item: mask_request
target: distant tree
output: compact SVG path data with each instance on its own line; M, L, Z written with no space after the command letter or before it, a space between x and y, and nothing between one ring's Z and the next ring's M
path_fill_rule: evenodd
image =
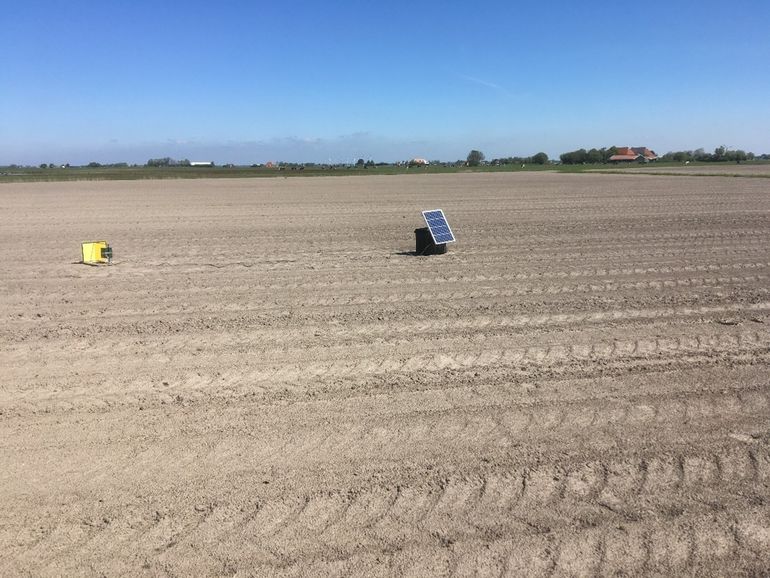
M596 164L609 162L610 157L617 154L617 146L599 148L594 148L587 150L583 148L565 153L560 155L560 159L563 164L584 164L589 163Z
M564 153L560 155L560 159L563 164L581 164L586 162L587 156L588 154L586 150L581 148L575 151Z
M697 148L693 153L693 160L698 161L707 161L712 160L711 155L705 152L704 148Z
M660 158L665 161L686 162L692 161L707 162L719 162L723 161L736 162L741 162L747 160L752 160L757 157L753 153L740 150L730 150L724 146L720 146L715 149L713 154L706 153L703 148L699 148L693 151L692 150L668 152Z
M662 160L669 161L682 162L686 162L694 160L692 151L676 151L674 152L670 152L663 155Z
M610 157L617 154L618 150L616 146L610 146L609 148L603 149L601 150L604 151L603 156L603 162L605 163L609 162Z
M485 158L484 154L480 151L473 149L475 150L471 150L467 156L466 161L467 165L472 167L479 166L483 162Z
M587 152L586 157L584 162L595 164L603 162L604 158L604 154L603 150L592 148Z
M359 158L356 163L356 167L362 167L365 165L365 161L363 158Z
M547 154L543 152L539 152L531 157L531 162L534 164L544 165L547 164L549 159Z
M39 168L43 169L47 168L48 165L45 163L41 163L39 166Z
M95 168L103 166L100 163L96 162L89 162L87 166L90 168Z
M147 161L146 166L151 167L166 167L171 165L171 159L168 157L163 157L165 158L150 159Z

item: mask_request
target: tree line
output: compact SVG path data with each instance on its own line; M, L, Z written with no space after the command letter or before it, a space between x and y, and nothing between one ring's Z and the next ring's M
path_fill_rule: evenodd
M594 148L587 150L583 148L577 150L564 153L559 156L562 163L570 165L575 164L595 164L608 162L610 157L617 154L617 148L614 146L600 149Z
M493 159L489 164L496 165L525 164L545 165L549 162L549 158L547 154L543 152L539 152L529 157L520 157L516 156ZM470 151L466 158L466 166L480 166L485 160L485 154L475 149Z
M147 167L160 167L183 166L190 166L190 162L188 159L176 160L169 157L162 157L164 158L149 159L146 164Z
M708 153L702 148L694 150L678 151L669 152L661 156L660 160L666 161L687 162L691 161L706 162L720 162L724 161L731 162L738 162L754 160L757 158L767 159L770 155L761 155L758 157L752 152L746 152L742 150L729 150L724 146L720 146L715 149L713 153Z
M668 152L657 158L661 161L688 162L739 162L758 159L766 160L770 158L768 154L759 155L741 150L731 150L724 146L720 146L715 149L713 153L708 153L702 148L692 150ZM609 162L610 157L617 154L617 148L613 146L605 148L580 149L561 154L560 159L563 164L597 164Z
M738 162L760 160L770 160L770 154L757 154L739 149L733 150L723 145L714 149L713 153L708 153L702 147L694 150L671 151L659 156L657 160L672 162ZM483 152L473 148L464 160L446 162L435 160L430 161L430 165L449 166L466 166L475 167L483 165L545 165L552 162L545 152L539 152L531 156L524 157L520 156L502 157L487 161ZM608 163L610 158L619 151L616 146L602 148L580 149L563 153L559 157L561 163L567 165ZM354 165L345 164L289 163L269 163L267 167L286 168L307 168L330 169L348 167L365 168L407 164L412 166L415 161L393 163L372 161L359 158ZM187 159L178 160L168 157L150 159L146 162L145 167L184 167L191 166L191 162ZM108 163L91 162L84 166L91 168L116 168L137 167L124 162ZM41 163L39 169L70 168L70 164ZM6 167L12 169L29 167L13 164ZM252 164L251 167L261 167L261 164ZM236 165L223 165L230 168Z

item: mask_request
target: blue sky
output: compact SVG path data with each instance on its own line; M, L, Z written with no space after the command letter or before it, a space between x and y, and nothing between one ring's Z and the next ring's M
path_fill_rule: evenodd
M162 156L240 163L275 161L348 161L360 158L387 161L419 157L447 160L462 158L474 147L490 158L546 152L552 157L569 150L613 145L649 146L658 152L723 145L770 154L770 2L762 0L606 3L565 1L537 2L346 2L146 1L118 2L31 0L3 3L0 42L0 164L139 162Z

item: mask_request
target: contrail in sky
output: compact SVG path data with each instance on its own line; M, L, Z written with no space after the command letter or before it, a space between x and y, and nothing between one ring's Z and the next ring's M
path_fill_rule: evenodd
M454 73L459 77L463 79L473 83L500 91L508 95L512 95L512 93L507 89L495 83L471 76L460 73Z

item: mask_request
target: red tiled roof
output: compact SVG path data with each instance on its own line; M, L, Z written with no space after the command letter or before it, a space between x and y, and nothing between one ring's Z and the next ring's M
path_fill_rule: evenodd
M636 153L642 155L646 158L657 158L657 156L654 152L649 149L645 147L633 147L632 150Z
M658 158L655 152L645 147L615 147L617 152L608 159L611 161L636 160L640 156L647 160L653 160Z

